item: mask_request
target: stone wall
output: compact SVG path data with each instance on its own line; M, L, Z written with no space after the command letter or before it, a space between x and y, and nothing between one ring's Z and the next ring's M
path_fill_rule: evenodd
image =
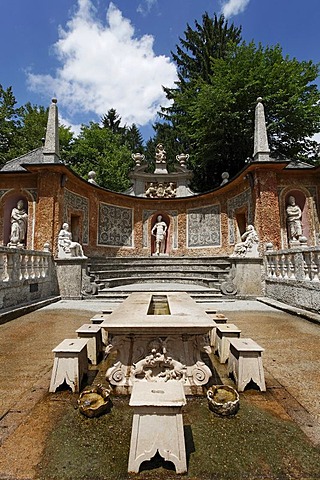
M18 306L32 302L43 300L59 295L58 285L56 275L56 271L52 256L50 252L34 251L4 247L0 247L0 309Z
M41 250L45 242L49 242L52 252L57 255L57 238L63 222L68 222L74 239L83 245L85 255L89 257L110 256L151 256L153 249L151 230L157 216L161 214L168 225L166 252L169 256L209 256L230 255L248 224L253 224L258 234L261 246L270 241L278 248L285 248L287 244L285 203L290 191L299 192L305 199L304 221L310 247L320 242L320 227L317 213L320 209L318 179L312 168L301 171L287 169L287 163L274 162L262 163L257 162L250 164L230 182L207 193L184 198L156 199L131 196L113 192L85 181L63 164L34 165L26 167L27 171L22 173L0 172L3 188L0 192L0 244L6 245L9 237L11 208L21 196L28 210L28 231L26 241L27 248Z

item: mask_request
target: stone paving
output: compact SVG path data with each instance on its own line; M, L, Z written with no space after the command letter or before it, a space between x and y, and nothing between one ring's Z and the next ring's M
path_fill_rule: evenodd
M208 304L202 304L204 308L214 308L225 315L242 330L242 337L251 337L265 349L263 361L268 392L272 394L273 399L281 403L289 414L312 440L316 444L320 444L320 385L319 381L320 359L319 349L320 339L320 326L297 316L286 313L257 301L227 301ZM109 308L117 308L118 304L111 304L95 300L81 301L69 301L64 300L55 303L6 323L0 326L0 445L6 441L48 392L53 360L52 349L65 338L76 337L75 330L88 321L92 315ZM233 385L226 375L226 367L215 361L215 365L223 382Z

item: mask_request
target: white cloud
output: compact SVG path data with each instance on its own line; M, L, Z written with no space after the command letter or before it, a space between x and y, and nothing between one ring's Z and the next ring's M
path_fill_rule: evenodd
M249 3L250 0L228 0L222 2L222 10L221 10L224 16L228 18L229 17L236 15L243 12Z
M176 68L168 57L155 55L153 48L153 38L150 34L138 38L129 19L124 18L121 12L113 3L109 4L106 15L106 22L102 23L96 18L91 0L78 0L78 10L64 28L60 28L58 41L54 46L54 51L61 64L54 75L28 73L28 82L31 89L50 95L54 92L66 116L72 123L72 115L82 113L94 113L100 116L104 114L111 108L116 108L124 123L144 125L153 120L160 105L166 105L167 101L161 86L173 87L176 76Z
M145 16L150 13L151 9L158 4L158 1L156 0L144 0L138 5L137 10L137 12L143 14L141 15Z

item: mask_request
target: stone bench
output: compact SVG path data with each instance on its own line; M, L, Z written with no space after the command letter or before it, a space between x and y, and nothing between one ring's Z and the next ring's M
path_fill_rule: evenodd
M97 324L85 324L76 330L78 338L82 338L87 339L87 352L88 358L92 365L97 365L102 357L104 348L103 347L102 337L101 326Z
M129 404L134 410L128 467L128 472L133 472L138 473L142 462L150 460L158 451L160 455L165 461L169 461L173 463L177 473L182 473L187 472L186 456L182 412L182 408L186 403L183 385L180 381L170 380L166 382L152 382L136 381L133 385L132 392Z
M225 324L228 322L228 318L226 317L222 314L217 314L215 313L211 318L213 319L214 325L210 333L210 346L214 347L215 346L216 328L217 324Z
M216 326L216 331L215 344L214 349L215 353L218 353L220 363L226 363L228 359L229 355L229 348L230 344L229 340L233 338L240 338L241 331L236 325L232 324L221 324Z
M238 391L244 391L245 387L249 384L251 380L259 387L261 391L266 391L264 372L262 362L262 352L265 350L250 338L235 338L229 340L230 346L230 352L228 364L228 370L229 376L232 374L235 380Z
M77 338L79 339L66 339L63 341L56 347L52 350L55 355L49 390L49 392L55 392L57 388L65 382L72 390L74 392L79 392L83 377L87 374L88 370L87 345L87 339Z

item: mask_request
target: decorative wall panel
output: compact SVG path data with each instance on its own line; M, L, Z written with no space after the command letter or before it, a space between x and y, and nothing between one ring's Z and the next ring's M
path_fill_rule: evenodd
M82 233L82 244L89 244L89 204L88 199L72 192L65 188L64 193L64 222L69 222L68 210L70 209L77 210L81 212L83 216Z
M99 203L99 214L98 237L98 244L102 245L119 247L123 246L128 247L133 247L133 210L129 208L119 207L103 203Z
M220 246L221 242L220 212L220 205L212 205L210 206L187 210L187 221L188 225L187 229L188 233L188 238L187 242L189 248L198 247L205 247Z

